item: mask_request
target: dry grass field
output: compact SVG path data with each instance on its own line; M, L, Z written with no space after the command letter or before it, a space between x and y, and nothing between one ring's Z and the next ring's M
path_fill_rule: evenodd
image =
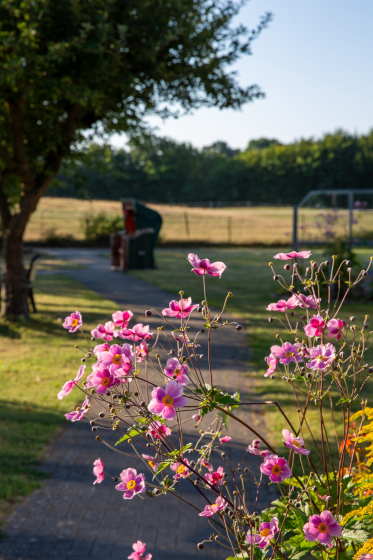
M163 226L161 232L161 243L196 243L201 242L219 244L248 245L283 245L291 244L293 211L291 207L194 208L179 206L148 204L162 214ZM37 210L32 217L26 232L26 241L40 241L50 237L59 237L70 236L81 241L84 237L82 221L87 214L105 213L111 216L121 216L121 202L95 200L90 201L67 198L44 197L41 201ZM305 208L299 212L300 240L321 240L325 238L324 227L320 228L317 223L318 216L328 211L315 208ZM366 238L373 229L372 211L355 212L358 223L354 228L354 235L360 236L363 232ZM342 210L336 229L338 233L346 235L348 231L348 213Z

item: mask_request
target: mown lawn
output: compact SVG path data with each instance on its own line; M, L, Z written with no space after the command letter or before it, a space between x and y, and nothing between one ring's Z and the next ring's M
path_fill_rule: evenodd
M262 377L266 369L265 356L269 355L269 347L278 343L275 337L278 332L284 340L295 341L278 322L269 323L267 318L271 315L283 318L282 314L265 311L268 303L276 301L287 293L279 293L277 284L273 279L268 263L272 260L279 274L284 273L282 261L273 261L273 255L278 251L274 249L267 250L259 249L204 249L194 251L202 258L209 258L212 262L219 259L228 266L221 279L207 277L208 302L217 308L221 306L228 291L233 292L233 297L228 302L227 310L241 319L247 328L250 357L247 374L253 381L251 387L253 400L263 400L278 401L296 426L298 417L291 386L277 377L273 380ZM159 249L156 254L159 270L149 271L132 271L131 275L145 280L176 294L182 289L185 293L184 297L192 296L195 301L203 300L202 279L191 273L191 267L186 258L188 250ZM263 413L268 437L276 447L280 442L281 429L285 427L284 420L276 407L268 406ZM347 321L350 315L356 316L356 325L362 325L365 313L370 314L372 309L372 302L367 303L356 301L347 303L339 317ZM312 404L310 410L312 421L316 427L319 421L316 407ZM334 434L329 409L326 416L326 426L329 434ZM359 249L358 254L363 263L370 253ZM336 418L341 428L341 409L340 404L336 411ZM364 395L369 398L373 383L368 383ZM369 350L365 357L373 365L373 351ZM335 439L331 435L331 446L336 449ZM314 251L314 259L320 259L320 253ZM310 442L310 438L304 433L306 441ZM301 315L303 311L297 310L296 314Z
M57 394L64 382L74 376L80 364L80 351L74 347L77 340L76 336L67 332L58 320L77 309L83 313L86 331L90 330L116 309L113 303L86 289L80 284L62 275L39 275L35 289L38 313L32 315L30 322L19 321L14 324L2 319L0 323L0 472L0 519L18 498L34 490L45 475L38 468L38 460L42 451L64 421L63 413L73 410L80 398L75 391L60 402L57 398ZM80 335L79 344L83 341Z

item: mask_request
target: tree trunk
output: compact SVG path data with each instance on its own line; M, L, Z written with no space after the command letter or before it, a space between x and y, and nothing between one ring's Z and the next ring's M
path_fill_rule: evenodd
M6 315L23 316L27 318L29 315L29 311L27 297L27 284L25 270L23 265L22 252L23 242L22 235L14 235L12 231L8 230L5 234L3 241L3 255L4 259L1 292L1 315Z

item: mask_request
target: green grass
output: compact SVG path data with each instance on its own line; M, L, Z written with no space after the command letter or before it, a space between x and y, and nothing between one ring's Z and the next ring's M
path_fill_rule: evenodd
M45 475L37 468L40 454L64 421L64 413L72 410L81 399L79 393L74 391L60 402L57 398L57 394L64 382L74 376L80 364L81 352L75 348L77 337L63 329L59 320L78 308L83 314L86 333L116 309L115 304L86 289L80 284L62 275L55 275L41 275L37 278L35 294L39 312L33 315L29 322L20 321L12 323L3 319L0 323L0 340L1 352L0 375L0 517L5 515L13 504L36 488Z
M251 399L278 401L296 426L297 416L295 402L290 385L276 378L272 380L262 377L266 369L265 356L269 355L269 348L278 342L275 337L278 332L284 340L295 341L278 322L269 323L267 318L271 315L279 317L280 313L269 313L266 309L268 303L276 301L284 295L287 299L285 291L280 297L277 284L273 280L271 271L268 265L277 251L273 249L268 250L260 249L203 249L196 251L201 258L208 257L211 261L220 260L228 265L221 279L207 277L207 295L209 303L218 308L222 306L225 297L228 291L233 292L233 298L229 299L227 311L240 318L248 329L248 343L250 351L250 363L248 364L247 385ZM132 271L131 275L148 281L178 296L179 289L185 292L185 297L192 296L194 301L203 300L202 279L191 273L191 267L186 258L187 250L176 250L159 249L156 254L159 270L147 271ZM277 407L269 406L257 414L264 414L267 436L274 445L278 445L281 429L287 427ZM355 302L347 303L339 317L346 320L353 314L357 319L356 324L362 324L364 315L370 312L371 303ZM313 404L310 413L311 421L315 427L318 422L318 412ZM329 434L333 433L331 414L326 412L326 426ZM282 261L274 261L276 270L279 274L284 273ZM341 407L336 412L339 429L342 425ZM370 253L360 249L358 252L361 259L369 257ZM369 383L364 394L368 397L373 385ZM373 352L369 351L366 356L373 364ZM331 446L336 449L335 441L331 435ZM315 250L314 257L320 259L320 254ZM311 441L305 432L306 443ZM295 314L302 315L299 309Z

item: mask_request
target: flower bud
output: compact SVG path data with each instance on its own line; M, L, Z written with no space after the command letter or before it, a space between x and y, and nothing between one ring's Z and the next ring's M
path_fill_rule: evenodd
M276 282L278 279L278 275L274 275L273 278Z
M230 297L234 297L233 296L232 292L228 292L227 297L232 298Z
M238 331L242 330L242 325L237 325L236 328L237 332Z
M268 322L272 323L274 320L274 318L273 317L269 317L268 320Z
M152 311L150 310L146 310L145 312L145 316L148 317L152 316Z
M368 273L366 271L362 271L362 273L363 277L367 277L368 275Z
M204 544L202 543L198 543L197 545L197 549L200 550L204 549Z
M289 264L285 264L284 267L284 269L288 271L289 269L290 271L290 265Z
M204 359L204 354L200 354L199 357L200 359Z
M347 264L345 265L349 267L351 265L351 261L349 260L347 260L345 264Z

